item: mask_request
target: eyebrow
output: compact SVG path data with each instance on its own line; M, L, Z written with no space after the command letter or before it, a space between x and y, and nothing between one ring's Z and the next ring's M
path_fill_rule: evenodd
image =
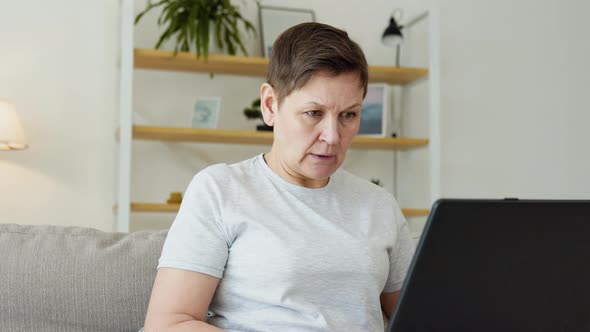
M316 102L309 102L303 105L306 106L311 106L321 108L326 108L326 106L320 103ZM346 111L356 108L361 107L362 109L362 104L360 104L356 103L343 110Z

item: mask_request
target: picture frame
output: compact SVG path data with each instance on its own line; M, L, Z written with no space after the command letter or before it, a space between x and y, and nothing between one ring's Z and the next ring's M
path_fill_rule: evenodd
M313 10L305 9L282 7L260 5L258 9L259 19L259 28L261 44L261 54L265 57L270 57L272 50L272 46L279 35L286 30L291 27L298 24L308 22L315 22L315 14Z
M221 103L221 97L197 97L193 105L192 114L191 124L192 128L207 128L212 129L217 128L218 122Z
M389 85L384 83L369 83L367 89L367 93L362 104L361 121L358 135L369 136L389 136L392 127L391 114L391 89Z

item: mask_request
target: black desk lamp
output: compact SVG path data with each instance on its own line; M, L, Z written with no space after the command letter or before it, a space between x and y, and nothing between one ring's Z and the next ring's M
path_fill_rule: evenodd
M387 46L396 47L396 67L400 67L400 46L403 41L403 37L402 30L411 26L418 22L427 17L427 13L422 14L403 25L398 24L394 16L397 12L399 17L398 20L402 20L401 19L403 12L401 9L395 9L390 18L389 24L382 34L382 43Z
M396 9L392 14L390 18L389 24L382 34L382 43L387 46L396 47L396 67L400 67L400 45L403 41L403 36L402 32L403 26L399 25L395 19L394 16L396 12L400 12L400 19L402 14L401 9Z
M403 26L399 25L398 24L392 14L390 19L389 24L383 33L382 38L382 43L389 46L396 46L400 44L403 40L403 36L402 32Z

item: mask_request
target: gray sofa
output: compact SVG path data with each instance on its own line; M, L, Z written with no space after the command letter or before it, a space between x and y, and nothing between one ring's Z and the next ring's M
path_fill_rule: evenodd
M148 302L156 271L157 262L167 231L144 231L127 234L119 233L110 233L88 228L55 226L28 226L3 223L0 227L0 331L138 331L143 324Z

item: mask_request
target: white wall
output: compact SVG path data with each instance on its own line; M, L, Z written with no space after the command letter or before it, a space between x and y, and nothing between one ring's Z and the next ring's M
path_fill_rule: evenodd
M583 93L590 85L587 61L590 57L584 16L590 9L587 1L507 1L464 0L418 1L371 1L359 2L302 0L298 1L262 1L267 4L315 9L317 20L346 29L363 47L371 64L393 64L393 50L380 45L379 38L393 7L407 7L406 18L424 4L440 6L442 83L442 192L444 196L484 197L585 198L590 197L590 182L586 173L590 166L585 127L590 121L590 103ZM31 148L23 152L0 153L0 221L27 224L47 223L89 226L104 229L112 228L113 178L113 139L116 103L116 66L118 1L83 1L60 0L49 2L0 1L0 98L8 98L16 102ZM255 95L262 79L198 75L135 70L134 102L137 112L153 124L189 126L190 107L197 95L221 95L223 99L220 127L245 129L254 126L242 118L241 110ZM132 190L133 201L163 202L170 191L183 191L191 175L201 167L214 162L236 160L264 151L266 147L232 147L212 145L134 142ZM393 158L391 152L352 153L347 165L368 178L378 172L389 189L393 184L391 177ZM167 226L173 216L169 214L134 214L132 229ZM136 28L136 47L152 47L157 37L147 23L150 17ZM246 17L256 19L255 6L246 0ZM404 190L421 191L424 184L419 183ZM136 0L136 12L143 8L143 1ZM248 48L258 50L254 39ZM373 162L361 163L368 156Z
M586 16L590 9L590 2L581 0L560 1L554 0L494 1L448 0L441 3L441 20L443 24L441 40L442 53L443 137L443 193L447 196L497 197L512 196L534 198L590 198L590 152L587 126L590 122L590 101L587 96L590 85L590 45L587 34L590 28Z
M38 224L48 223L87 226L110 230L112 221L113 185L113 142L116 99L116 77L117 19L118 4L117 0L87 1L57 0L53 1L15 1L1 0L0 8L0 98L10 99L15 103L30 144L29 150L0 153L0 223Z

